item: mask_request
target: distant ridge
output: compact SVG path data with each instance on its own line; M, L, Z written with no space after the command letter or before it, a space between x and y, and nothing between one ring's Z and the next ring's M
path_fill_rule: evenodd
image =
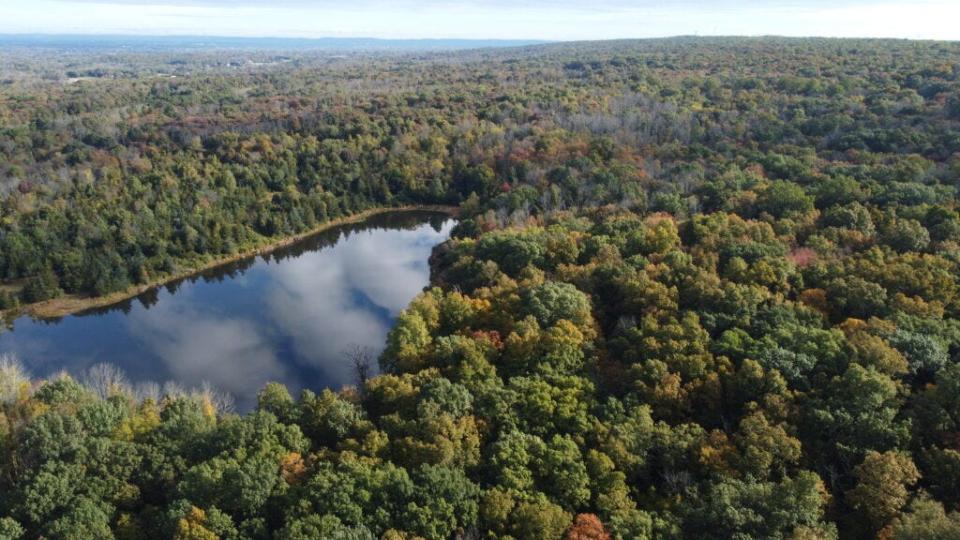
M387 39L355 37L294 38L258 37L174 36L144 36L113 34L0 34L0 46L12 46L69 49L128 49L132 50L183 49L201 50L206 49L237 49L328 50L351 51L369 50L428 51L515 47L550 43L542 40L419 39Z

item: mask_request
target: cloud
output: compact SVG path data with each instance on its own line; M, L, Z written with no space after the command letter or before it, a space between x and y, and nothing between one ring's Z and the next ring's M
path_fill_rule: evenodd
M478 0L458 2L447 0L356 0L349 2L326 0L45 0L0 0L0 32L175 34L276 37L319 37L438 38L575 40L654 37L684 34L866 36L954 39L960 37L960 28L953 22L960 18L960 4L954 0L918 0L910 3L893 0L531 0Z
M179 294L168 297L150 309L133 311L126 321L129 332L140 339L150 352L166 366L173 379L188 387L198 387L203 383L209 383L215 388L236 397L242 409L253 406L255 392L268 381L291 382L293 379L275 354L273 344L262 328L253 321L240 317L222 317L200 309L191 301L187 290L181 290Z
M382 347L392 319L427 285L429 278L428 257L433 247L448 237L454 223L448 222L440 232L423 225L416 230L384 230L355 232L332 247L266 268L272 284L266 298L269 314L291 339L299 360L322 372L332 386L352 383L352 367L345 362L341 353L354 345L367 346L378 352Z
M197 388L205 382L235 398L238 409L247 411L255 405L256 393L269 381L283 382L295 395L303 388L339 387L353 382L352 366L345 361L343 351L357 344L380 352L392 320L430 281L427 261L433 247L447 238L454 223L448 220L439 231L426 223L411 229L360 230L340 237L335 244L280 260L258 261L245 272L222 281L195 281L183 283L174 293L159 291L158 301L149 308L135 301L127 313L116 309L97 315L68 317L53 325L21 318L13 331L0 334L0 353L14 352L36 376L47 376L62 369L78 375L94 364L106 362L119 366L134 382L177 382L185 388Z
M605 10L630 11L637 10L656 10L678 8L695 8L702 9L740 7L778 7L801 8L846 5L862 5L879 4L876 0L641 0L594 0L590 2L579 0L527 0L523 1L503 0L476 0L464 2L437 0L356 0L347 4L339 0L57 0L64 4L153 5L230 8L235 7L260 7L302 9L341 9L361 10L380 9L389 10L470 8L509 10L534 8L546 11L562 9Z

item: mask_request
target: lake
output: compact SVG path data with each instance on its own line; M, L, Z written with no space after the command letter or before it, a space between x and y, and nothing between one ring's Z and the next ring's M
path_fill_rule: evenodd
M34 377L47 377L63 370L80 377L94 365L105 363L117 366L133 384L174 382L186 388L197 388L204 382L234 398L236 410L247 411L255 405L257 392L269 381L285 383L295 397L303 389L339 388L356 381L356 370L344 353L361 347L379 355L394 317L430 282L428 260L433 248L447 239L456 221L446 215L426 212L392 212L373 216L363 222L335 227L267 255L219 267L194 277L159 287L120 304L52 321L38 321L25 317L15 320L13 330L0 333L0 353L13 353Z

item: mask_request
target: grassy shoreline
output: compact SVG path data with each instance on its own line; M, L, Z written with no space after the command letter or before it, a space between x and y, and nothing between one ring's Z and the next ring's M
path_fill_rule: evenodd
M211 269L241 260L270 253L276 250L296 243L317 234L338 226L360 222L376 215L393 212L427 211L457 215L459 209L454 206L432 205L411 205L395 207L379 207L327 222L311 230L291 236L268 241L259 246L247 249L235 254L190 264L188 268L158 277L145 284L136 285L124 290L101 296L66 295L45 301L20 306L0 313L4 318L11 320L23 315L28 315L35 319L54 319L92 309L109 306L137 296L151 289L179 280L191 277Z

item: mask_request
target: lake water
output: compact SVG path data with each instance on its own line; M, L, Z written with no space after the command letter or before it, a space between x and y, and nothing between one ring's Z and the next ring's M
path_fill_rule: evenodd
M205 382L233 397L240 412L254 407L256 393L269 381L283 382L295 397L301 389L337 388L356 382L355 370L343 351L366 346L378 355L394 318L429 282L428 259L434 247L448 238L455 221L447 216L423 212L395 212L375 216L362 223L334 228L268 255L213 269L201 275L149 291L139 297L114 306L53 321L35 321L25 317L15 321L13 330L0 333L0 353L14 353L34 377L45 377L63 370L79 376L98 363L117 365L132 383L173 381L192 389Z

